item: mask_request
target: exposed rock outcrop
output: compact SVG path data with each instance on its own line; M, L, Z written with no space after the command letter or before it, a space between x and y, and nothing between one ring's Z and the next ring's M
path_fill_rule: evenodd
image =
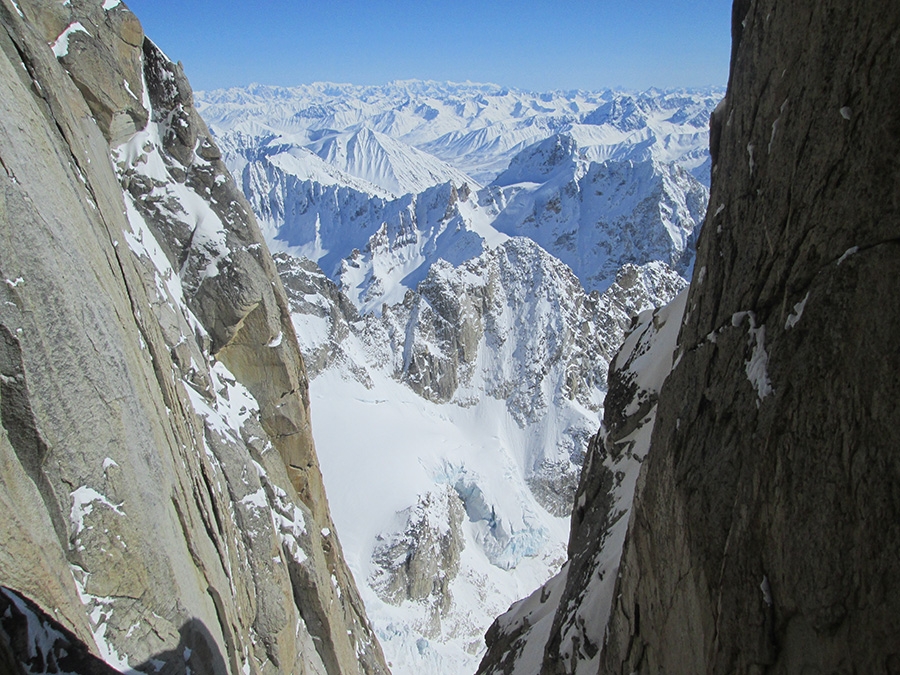
M0 160L3 170L0 197L0 469L0 583L29 601L112 667L180 673L384 673L388 672L343 559L329 514L310 432L306 375L290 319L287 300L257 225L192 104L191 91L182 71L144 37L137 19L116 0L1 0L0 9ZM12 654L21 663L31 656Z
M460 553L465 544L461 526L464 515L463 502L452 488L446 486L442 489L422 496L416 505L399 513L402 531L380 537L373 556L376 567L370 583L384 601L398 605L407 599L430 604L429 621L431 625L421 627L429 638L440 634L440 617L450 609L452 601L450 583L459 570Z
M336 366L370 387L370 371L381 366L422 397L435 402L470 406L486 395L505 402L516 422L523 427L540 421L554 406L573 405L596 411L606 383L606 370L635 313L667 302L686 286L684 280L663 262L640 266L629 264L619 270L615 282L602 294L585 292L571 270L526 238L516 237L456 267L439 259L415 291L409 291L402 303L383 307L381 316L362 315L313 262L276 253L276 263L287 290L295 320L302 326L301 349L316 373ZM555 440L557 451L542 446L551 441L536 439L538 450L528 484L542 506L555 515L565 518L570 512L584 447L593 430L571 427Z
M680 342L682 357L661 392L645 484L636 498L601 665L603 673L891 673L900 669L900 572L895 552L900 548L900 435L897 334L900 320L895 301L899 294L900 115L895 104L900 96L900 5L877 3L737 1L733 7L734 43L728 97L712 119L713 172L710 211L702 234Z

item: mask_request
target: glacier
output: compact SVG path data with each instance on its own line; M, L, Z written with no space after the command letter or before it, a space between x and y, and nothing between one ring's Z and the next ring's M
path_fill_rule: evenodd
M556 575L566 558L569 520L582 463L602 419L608 367L636 315L666 304L686 287L709 194L708 121L724 90L531 93L494 85L407 81L376 87L320 83L291 88L262 86L195 93L195 100L263 229L289 298L294 326L309 371L314 433L336 526L371 620L393 672L473 673L486 648L482 636L495 617Z

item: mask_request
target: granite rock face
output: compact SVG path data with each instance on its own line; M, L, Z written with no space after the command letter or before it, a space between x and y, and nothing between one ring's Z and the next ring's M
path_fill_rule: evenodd
M681 357L662 390L643 489L637 494L600 667L600 673L892 673L900 670L900 570L896 553L900 548L900 433L896 298L900 296L900 115L895 104L900 96L900 7L891 3L737 1L733 8L734 43L728 96L712 119L713 170L710 209L698 247L697 261L679 342Z
M0 0L0 330L0 584L55 622L73 644L80 642L113 668L178 673L387 673L387 668L363 610L331 522L311 435L306 376L283 291L258 227L193 106L190 88L181 70L144 37L138 20L115 0ZM24 662L33 656L8 652L15 641L4 623L3 658Z

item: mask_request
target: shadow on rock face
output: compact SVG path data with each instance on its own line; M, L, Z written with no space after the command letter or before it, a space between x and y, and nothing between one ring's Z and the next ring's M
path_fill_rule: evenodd
M210 631L201 620L193 618L182 626L179 630L181 638L178 645L175 649L161 653L134 668L137 672L164 675L180 675L187 672L197 675L228 675L228 669L224 658Z
M60 624L31 600L6 587L0 587L0 672L12 675L38 675L56 673L72 673L78 675L121 675L118 671L92 653L89 647L70 631ZM125 672L167 675L181 675L189 672L195 675L227 675L228 671L225 660L206 625L198 619L191 619L180 628L181 640L176 648L159 654Z

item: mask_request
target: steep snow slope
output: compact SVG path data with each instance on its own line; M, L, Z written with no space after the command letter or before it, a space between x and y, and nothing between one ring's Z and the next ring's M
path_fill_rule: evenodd
M357 130L325 135L310 142L307 147L328 163L351 175L368 181L396 195L420 192L432 186L449 182L459 185L467 183L475 185L472 178L435 157L382 133L364 127Z
M706 189L689 171L702 169L707 115L716 101L712 94L530 94L479 85L406 84L382 88L317 85L293 90L262 88L211 93L205 107L272 248L289 295L296 332L313 378L315 429L342 534L377 631L396 672L473 672L484 648L480 636L496 614L557 572L582 457L598 426L608 364L634 314L665 303L687 284L675 270L689 272L697 226L705 207ZM459 172L443 181L414 143L495 181L483 189ZM427 188L398 197L386 180L407 170L404 181Z
M481 201L495 217L491 224L505 234L528 236L570 266L588 290L605 290L623 264L663 260L687 277L693 265L693 248L705 211L709 192L692 175L675 163L663 163L653 159L610 159L592 162L590 155L604 155L605 146L581 146L575 136L567 133L555 135L522 151L495 181L479 195Z
M607 293L586 295L569 269L527 238L515 238L459 266L436 263L425 280L400 303L385 308L380 316L362 315L314 263L279 254L275 257L290 300L296 328L311 374L316 439L324 460L324 477L332 491L337 523L377 632L395 672L473 672L484 648L481 636L496 614L559 569L582 453L598 425L608 363L636 311L658 305L686 284L662 263L626 267Z
M324 186L314 181L298 179L267 162L253 162L245 167L242 179L244 188L273 249L315 260L362 311L380 313L383 303L397 303L427 275L431 265L438 260L459 264L481 254L487 248L508 238L490 226L489 217L478 205L466 186L458 189L451 184L438 185L415 195L408 195L392 200L372 196L348 186Z
M489 648L478 670L479 675L538 675L545 663L552 663L561 672L583 675L596 674L605 626L612 607L615 583L639 472L649 449L660 389L676 358L675 347L687 296L685 289L667 307L641 312L610 366L610 386L603 426L591 443L579 484L572 516L568 550L570 557L560 573L497 619L486 636Z
M653 89L637 94L624 94L610 99L582 119L582 124L598 127L605 133L621 133L625 136L616 145L627 152L648 151L655 160L675 162L692 173L699 180L708 187L710 178L710 166L708 150L708 130L711 113L724 95L724 89L711 88L707 90L669 92ZM608 141L596 145L610 146ZM582 145L595 145L584 141Z
M309 132L305 134L289 133L275 134L263 129L256 136L237 130L221 131L217 139L234 174L240 174L247 163L266 159L290 174L327 185L336 184L348 185L372 195L391 197L420 192L432 186L447 182L476 185L476 181L466 174L432 155L382 133L363 127L340 132L334 131Z

